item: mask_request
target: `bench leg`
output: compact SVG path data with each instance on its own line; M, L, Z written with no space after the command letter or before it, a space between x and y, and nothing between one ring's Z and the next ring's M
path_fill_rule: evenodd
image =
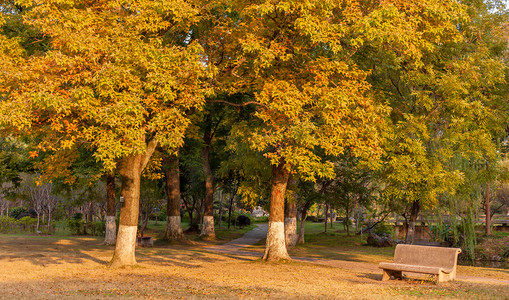
M382 281L386 281L390 280L390 273L386 270L384 268L383 272Z
M439 283L444 281L444 277L443 274L440 273L436 275L436 284L440 284Z
M383 272L382 281L386 281L391 279L391 277L394 277L396 279L401 279L403 278L402 273L401 271L385 270L384 268Z

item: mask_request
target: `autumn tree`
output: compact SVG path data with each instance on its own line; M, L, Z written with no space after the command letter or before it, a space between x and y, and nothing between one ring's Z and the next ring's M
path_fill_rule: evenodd
M369 80L375 90L379 91L377 98L391 107L386 139L383 176L386 181L385 197L407 204L409 215L407 242L413 242L415 221L421 208L434 208L438 203L438 196L445 193L454 194L463 182L465 173L453 161L465 159L473 162L484 159L493 160L496 148L494 142L506 120L506 109L500 88L505 85L505 67L500 56L500 44L494 36L495 23L503 19L496 17L483 1L412 1L392 1L385 10L393 16L392 21L384 24L386 30L379 33L371 42L364 45L354 58L363 69L372 70ZM387 15L378 15L379 21ZM401 39L402 34L409 38Z
M369 96L369 86L365 80L367 73L360 70L348 59L355 51L355 30L362 14L357 2L334 3L317 1L300 2L282 1L275 3L267 1L262 3L242 2L233 3L231 9L239 13L231 31L236 40L238 51L226 57L234 87L252 92L252 100L245 103L256 107L256 121L238 124L234 135L244 139L252 149L261 153L269 160L272 170L269 226L264 260L290 259L285 248L284 225L284 198L289 177L292 172L299 173L304 179L313 181L320 177L334 177L333 164L324 160L313 152L321 148L327 155L338 155L346 148L351 148L355 155L379 154L377 127L381 122L382 110L372 102Z
M203 102L204 85L201 79L207 76L205 66L200 59L201 46L188 40L189 27L198 19L195 3L135 1L128 4L112 1L94 1L77 1L70 3L58 1L46 1L40 2L20 1L19 5L27 9L23 22L37 29L48 41L48 49L42 52L30 53L11 40L7 46L15 50L8 55L8 64L16 64L15 68L7 68L8 80L2 80L0 89L5 100L0 104L2 113L0 120L2 125L26 131L40 131L45 133L44 139L39 145L40 151L60 152L82 143L94 152L94 157L102 162L106 170L117 170L122 179L122 194L125 202L122 208L115 252L111 266L135 265L135 241L138 219L141 174L149 161L157 145L175 148L183 144L183 133L189 122L186 116L190 110L200 108ZM2 44L2 53L6 53L6 46Z

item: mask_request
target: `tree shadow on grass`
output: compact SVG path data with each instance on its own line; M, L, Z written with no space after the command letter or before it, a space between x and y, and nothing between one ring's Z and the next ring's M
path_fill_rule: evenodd
M363 273L356 276L359 276L357 277L364 278L377 281L381 281L382 279L382 274L367 273Z
M24 260L29 262L35 265L44 267L45 266L55 264L77 264L82 263L87 260L92 261L99 264L105 264L109 262L89 255L78 250L75 250L73 254L69 255L63 255L56 252L54 253L45 249L41 249L37 250L45 253L36 253L24 255L22 254L14 254L0 255L0 260L17 261Z
M53 264L82 263L85 261L91 261L100 264L106 264L108 261L99 258L86 253L88 251L107 250L100 247L100 243L97 239L89 238L77 238L69 239L30 237L16 237L0 239L0 260L17 261L24 260L38 266L45 266Z

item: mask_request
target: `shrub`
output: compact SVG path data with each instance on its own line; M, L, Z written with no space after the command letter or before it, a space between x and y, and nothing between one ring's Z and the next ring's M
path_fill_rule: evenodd
M9 213L9 217L11 217L17 219L20 214L24 213L28 214L28 210L25 208L20 206L18 207L14 207Z
M18 224L22 226L24 231L36 232L35 231L35 225L37 222L37 220L30 217L28 216L26 216L21 218L17 221L18 223Z
M0 232L3 233L8 233L14 231L14 228L17 222L17 221L15 218L7 216L8 217L0 217Z
M160 209L157 214L157 219L160 220L166 220L167 216L167 206L165 203ZM151 219L154 219L155 221L155 216Z
M72 235L87 235L100 236L104 235L106 230L106 226L104 221L98 221L86 223L82 220L73 218L67 221L67 225Z
M268 222L269 218L268 216L263 216L255 218L254 217L254 221L258 223L264 223Z
M315 216L307 216L306 219L306 221L317 222L317 217Z
M105 235L106 227L105 222L101 221L96 221L91 223L92 230L91 234L95 236L100 236Z
M72 235L80 235L84 233L83 226L83 221L79 219L76 219L72 218L67 221L67 225Z
M386 223L379 223L374 227L374 231L373 232L378 235L388 234L388 235L392 236L394 231L394 227Z
M0 232L4 233L23 232L35 232L35 225L37 220L27 216L18 220L12 217L4 217L0 218Z
M345 227L348 226L352 226L353 224L352 220L350 218L346 217L342 219L342 223Z
M83 216L83 214L81 213L75 213L72 217L72 219L77 220L82 220Z

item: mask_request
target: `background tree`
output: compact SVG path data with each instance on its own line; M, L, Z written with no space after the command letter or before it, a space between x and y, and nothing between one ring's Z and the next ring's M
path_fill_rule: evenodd
M45 134L44 139L39 145L40 150L58 151L71 148L78 142L83 142L94 151L94 157L103 162L105 169L112 170L116 168L122 178L122 195L126 201L121 213L115 253L112 262L113 266L135 264L134 248L138 216L141 173L148 162L157 144L172 147L182 146L184 130L188 123L186 115L189 110L202 107L204 91L201 78L206 76L205 67L200 61L201 47L195 43L189 43L186 35L198 12L192 3L164 4L142 1L136 1L127 6L108 1L62 3L57 1L45 1L34 6L29 0L21 3L23 7L30 7L23 21L37 29L48 41L48 51L32 54L14 74L10 73L10 81L3 81L1 90L8 90L7 101L2 101L0 111L5 112L10 111L9 115L2 114L2 124L22 130L42 130Z
M180 161L177 155L165 155L163 159L163 169L165 176L166 183L167 207L167 217L164 238L173 241L183 240L185 238L183 232L181 221L181 210L182 204L180 188Z
M36 231L39 231L40 227L41 219L42 215L46 212L48 212L48 225L51 221L51 214L55 207L57 203L58 199L52 192L53 188L51 183L45 182L40 182L40 176L25 175L23 178L23 182L22 191L26 196L37 215L37 220Z
M385 197L408 204L410 208L407 242L412 242L416 217L422 208L431 208L437 206L439 194L454 193L461 183L464 177L460 169L452 166L451 160L460 156L467 160L485 158L492 160L495 148L494 140L506 117L506 107L500 92L504 82L505 66L496 53L496 47L491 47L500 42L491 39L493 31L485 26L486 22L494 24L488 16L493 12L481 1L441 2L420 1L416 2L394 1L385 9L397 17L384 24L386 30L364 45L354 58L362 68L373 71L369 78L379 100L391 106L387 139L385 161L383 173L386 181ZM433 15L423 14L424 11L434 11ZM400 39L401 33L410 38ZM481 31L488 35L482 37ZM415 22L407 23L411 18ZM378 18L386 17L378 14Z

